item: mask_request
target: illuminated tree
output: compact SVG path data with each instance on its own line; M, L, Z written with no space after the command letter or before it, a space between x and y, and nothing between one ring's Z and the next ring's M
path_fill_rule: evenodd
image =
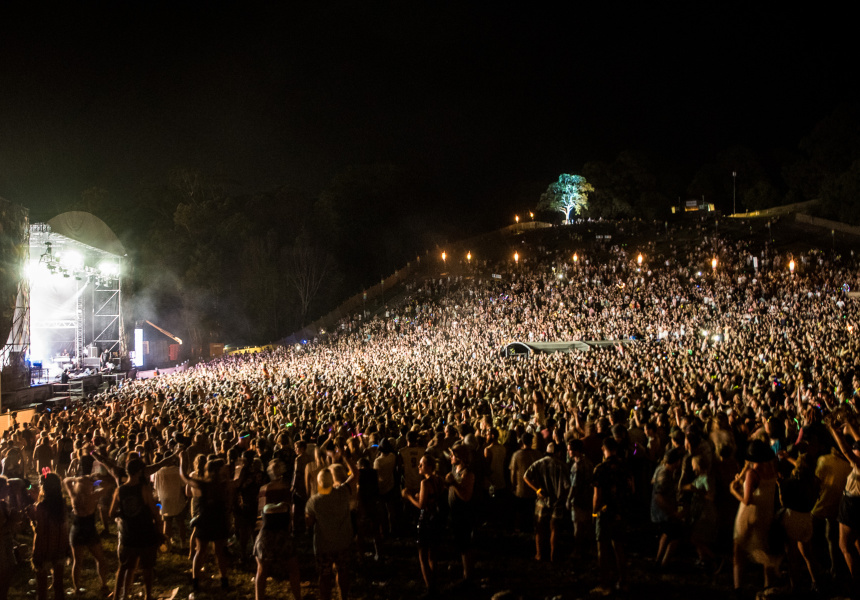
M541 210L560 211L564 216L565 220L570 220L571 213L580 214L587 206L588 193L594 191L592 185L588 183L584 177L579 175L561 174L557 182L553 182L541 196L537 209Z

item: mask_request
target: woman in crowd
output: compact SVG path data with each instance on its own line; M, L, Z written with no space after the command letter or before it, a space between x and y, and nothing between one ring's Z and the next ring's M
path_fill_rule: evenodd
M29 508L29 517L34 523L35 532L31 562L36 574L38 600L46 600L48 592L48 575L50 570L53 578L54 599L60 600L64 599L64 566L69 553L69 541L66 518L66 509L62 491L62 483L60 477L46 468L40 479L41 486L37 502Z
M463 583L471 583L474 565L474 552L473 548L475 521L473 500L475 485L475 474L469 469L470 459L470 453L467 445L459 443L451 448L451 458L452 470L446 477L445 482L449 487L448 500L450 508L451 522L456 547L461 555L463 570Z
M183 451L180 455L180 473L186 484L200 492L199 513L192 523L196 534L196 549L192 563L192 588L196 591L200 589L200 574L208 555L209 543L213 543L221 580L221 589L229 589L228 564L225 545L229 536L228 508L231 491L230 486L231 482L224 472L228 468L222 459L210 460L205 464L204 477L191 477L187 471L188 455Z
M441 535L442 525L442 518L440 512L440 504L444 490L444 481L436 475L436 461L430 456L426 454L419 461L419 473L421 477L419 492L413 496L405 487L402 493L404 498L420 510L417 531L417 541L420 567L428 594L435 595L437 591L436 582L436 555Z
M256 600L265 600L267 578L282 564L287 570L291 591L295 598L301 598L300 577L297 558L291 533L291 489L283 480L287 470L285 463L279 459L274 459L269 463L268 474L271 481L260 488L259 501L262 506L262 526L255 542L254 553L257 563L257 570L255 578L255 586Z
M741 589L744 564L750 559L764 567L764 587L769 588L775 585L780 559L769 546L769 534L775 511L774 507L777 479L774 453L767 443L755 438L747 447L745 467L732 483L731 492L739 500L740 504L735 522L734 537L734 586L736 591Z

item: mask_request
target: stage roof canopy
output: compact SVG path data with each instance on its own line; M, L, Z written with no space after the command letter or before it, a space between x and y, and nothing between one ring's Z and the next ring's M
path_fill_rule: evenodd
M91 213L79 211L70 211L58 215L46 222L51 227L51 232L71 239L83 244L118 257L123 257L126 253L125 248L107 224Z

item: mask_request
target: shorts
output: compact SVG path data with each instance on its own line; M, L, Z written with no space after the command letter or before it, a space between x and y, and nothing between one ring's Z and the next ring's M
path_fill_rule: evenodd
M427 549L438 545L441 537L441 519L435 511L426 511L422 509L418 519L417 532L417 544L420 549Z
M796 542L806 543L810 542L813 536L813 523L811 513L806 513L800 512L790 509L786 509L783 519L783 526L787 535L789 540Z
M350 547L343 550L335 552L317 554L315 558L318 573L320 577L331 577L333 574L333 567L335 567L341 572L349 570L352 558L352 553Z
M166 522L170 522L180 520L185 520L189 512L189 506L187 502L183 507L178 513L171 515L166 515L162 513L162 519Z
M70 531L70 544L75 547L87 546L92 546L100 543L100 538L96 528L95 514L83 517L74 515Z
M843 494L839 504L838 515L838 522L856 532L860 532L860 496L851 496Z
M277 564L282 564L295 557L295 551L291 534L288 530L274 530L276 531L262 529L257 536L254 544L253 551L254 557L267 567L271 567Z
M551 521L557 521L566 517L567 515L567 511L563 503L557 503L553 505L546 504L540 500L535 503L535 526L545 526Z
M595 524L595 533L597 542L622 542L626 541L627 535L627 525L619 515L613 515L604 513L600 513L596 519Z
M151 569L155 566L158 547L154 546L139 548L133 548L125 546L120 543L117 547L117 552L120 565L124 567L130 567L136 564L140 569Z
M655 523L658 532L661 536L666 535L669 540L677 540L681 538L683 533L683 524L678 521L670 521L659 522Z

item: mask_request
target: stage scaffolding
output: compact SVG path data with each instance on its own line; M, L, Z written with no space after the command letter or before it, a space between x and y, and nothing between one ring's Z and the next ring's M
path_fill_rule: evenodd
M29 371L26 364L30 338L29 333L29 287L27 279L23 275L28 259L29 215L27 209L21 206L0 198L0 343L0 388L7 391L29 386Z
M30 227L30 254L33 267L39 274L33 299L34 305L39 305L42 281L54 282L58 285L75 285L67 293L68 300L74 302L69 311L63 314L40 310L39 318L32 323L33 333L46 341L40 347L44 359L57 354L59 349L72 346L70 354L77 358L78 366L98 366L98 356L106 351L115 359L126 354L122 313L122 288L121 283L122 257L118 255L57 233L47 224L37 224ZM78 260L73 264L65 259L73 252ZM61 333L64 329L74 335L71 339Z

